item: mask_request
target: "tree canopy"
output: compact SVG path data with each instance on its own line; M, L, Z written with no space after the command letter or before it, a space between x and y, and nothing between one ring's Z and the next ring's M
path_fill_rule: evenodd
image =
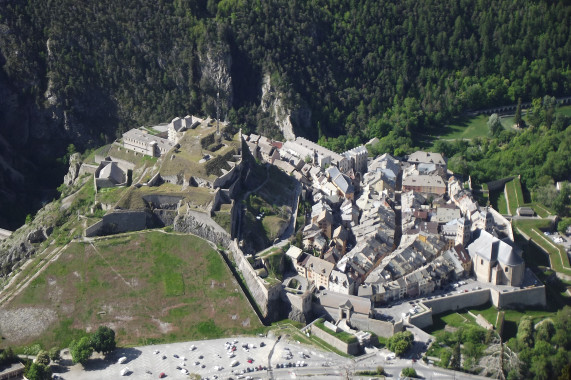
M91 345L94 351L99 352L105 354L112 352L116 348L115 333L112 329L106 326L99 326L95 333L92 334L90 340Z
M93 348L91 345L90 338L86 336L81 338L77 341L72 341L70 345L70 351L72 358L73 363L79 363L84 365L93 353Z

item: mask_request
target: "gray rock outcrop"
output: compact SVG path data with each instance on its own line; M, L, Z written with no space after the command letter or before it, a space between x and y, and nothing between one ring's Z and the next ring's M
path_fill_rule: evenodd
M284 136L285 140L293 140L296 138L295 129L306 129L310 127L311 111L309 108L300 106L288 105L284 98L283 94L279 92L271 82L271 75L268 73L264 75L262 85L261 108L264 112L268 112L273 117L276 124Z
M75 153L70 156L68 173L64 177L64 184L68 186L73 185L78 177L82 162L80 153Z
M207 50L199 55L200 69L200 85L204 99L203 99L207 112L212 118L216 119L216 101L219 94L219 103L220 119L224 120L228 111L231 107L233 102L233 87L230 69L232 65L232 58L228 46L221 43L217 46L210 46L205 49Z

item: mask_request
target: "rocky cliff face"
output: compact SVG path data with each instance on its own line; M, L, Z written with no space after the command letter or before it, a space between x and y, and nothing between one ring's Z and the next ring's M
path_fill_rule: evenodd
M204 52L199 55L200 78L200 87L202 91L203 103L203 108L211 118L216 118L216 102L219 98L219 115L221 120L226 119L226 116L233 103L233 88L230 70L232 63L232 58L227 46L220 44L219 46L209 47Z
M53 216L55 210L56 212L59 206L58 202L53 202L40 209L33 221L24 225L17 230L8 238L0 242L0 277L6 276L14 269L21 265L28 258L35 254L38 248L38 244L44 241L51 235L55 222Z
M270 113L286 140L294 140L296 136L295 130L306 129L310 128L311 112L309 108L300 106L294 107L288 106L284 100L283 95L271 84L271 75L268 73L263 76L262 86L261 107L262 111Z
M70 156L68 173L64 177L63 183L68 186L73 185L78 178L82 162L81 156L79 153L75 153Z

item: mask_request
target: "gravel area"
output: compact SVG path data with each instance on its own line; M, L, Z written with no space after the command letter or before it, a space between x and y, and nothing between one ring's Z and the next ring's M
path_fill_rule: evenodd
M47 308L35 308L29 307L27 308L20 308L16 309L0 310L0 330L7 341L22 341L39 335L58 318L54 310Z

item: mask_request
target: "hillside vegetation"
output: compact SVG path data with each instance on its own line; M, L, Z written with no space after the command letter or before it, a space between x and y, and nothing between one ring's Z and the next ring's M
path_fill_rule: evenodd
M129 345L211 338L243 333L254 333L262 326L223 259L207 242L194 236L167 234L154 231L123 235L96 240L91 243L75 242L69 245L18 295L2 307L0 322L4 345L20 346L34 342L46 348L56 345L62 347L102 325L110 326L116 331L119 345ZM33 316L34 323L24 327L20 319L27 314Z
M260 108L262 74L270 73L272 85L286 110L305 109L311 117L298 132L340 151L373 137L382 138L382 149L399 155L414 146L413 135L419 131L427 132L465 110L516 102L546 95L568 95L570 88L571 34L569 27L571 8L566 1L485 0L475 1L367 1L355 3L347 0L286 1L234 0L113 1L79 2L68 0L13 1L5 2L0 10L0 121L1 188L6 189L0 222L5 225L22 223L26 210L11 206L15 200L27 199L32 208L39 195L27 189L39 183L55 189L46 169L64 154L67 143L74 142L79 149L111 141L119 131L188 114L214 115L218 78L222 77L221 102L222 116L250 131L255 130L269 136L279 136L274 117Z

